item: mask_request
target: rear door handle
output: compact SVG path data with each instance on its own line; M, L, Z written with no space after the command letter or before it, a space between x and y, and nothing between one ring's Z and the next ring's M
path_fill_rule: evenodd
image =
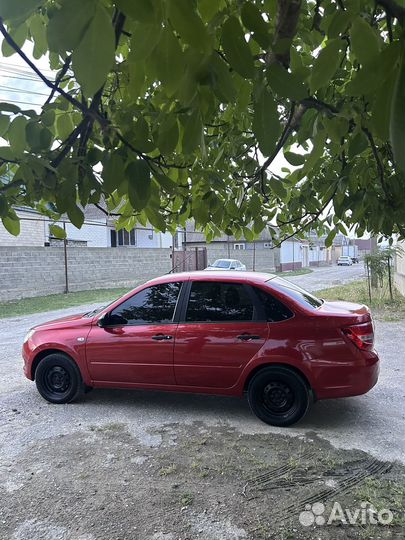
M238 339L244 341L258 340L261 339L261 336L249 334L242 334L237 336Z
M151 339L160 341L165 340L171 340L173 336L170 335L158 334L151 337L153 338Z

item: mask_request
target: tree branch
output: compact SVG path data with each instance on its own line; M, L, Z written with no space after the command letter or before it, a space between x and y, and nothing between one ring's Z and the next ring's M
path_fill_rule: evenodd
M401 6L394 0L377 0L375 3L383 7L387 14L393 17L397 18L401 25L401 26L405 26L405 8Z
M297 31L298 23L302 0L278 0L278 6L276 24L276 28L273 41L272 51L268 53L266 60L268 64L278 61L286 67L288 67L290 63L290 47L293 39Z

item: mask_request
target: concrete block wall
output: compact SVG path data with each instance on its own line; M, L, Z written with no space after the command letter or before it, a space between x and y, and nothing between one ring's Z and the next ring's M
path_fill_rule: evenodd
M147 248L143 249L99 248L68 247L68 270L69 290L74 291L125 286L132 287L142 282L170 271L172 266L170 249L159 249ZM64 249L55 247L16 247L0 246L0 301L4 301L27 297L32 297L64 292L65 282Z
M399 242L397 246L401 250L397 254L395 258L394 275L394 282L396 287L401 294L405 297L405 241Z

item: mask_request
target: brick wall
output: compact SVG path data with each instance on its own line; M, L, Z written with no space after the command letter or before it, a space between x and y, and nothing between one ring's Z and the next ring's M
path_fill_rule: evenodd
M170 271L172 266L170 249L97 248L68 247L68 268L69 290L73 291L124 286L135 286L142 282ZM0 246L0 301L64 292L65 285L64 248L52 247L13 247Z

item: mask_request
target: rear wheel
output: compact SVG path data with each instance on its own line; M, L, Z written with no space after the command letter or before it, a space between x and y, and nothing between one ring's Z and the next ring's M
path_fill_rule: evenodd
M300 420L306 413L309 407L310 401L310 393L306 383L300 375L287 367L279 366L273 366L262 369L254 375L248 386L248 399L252 412L267 424L278 426L288 426L293 424Z
M84 386L80 372L75 362L68 357L61 353L53 353L41 360L35 372L35 378L37 389L43 398L52 403L60 404L72 402L79 397L84 391Z

